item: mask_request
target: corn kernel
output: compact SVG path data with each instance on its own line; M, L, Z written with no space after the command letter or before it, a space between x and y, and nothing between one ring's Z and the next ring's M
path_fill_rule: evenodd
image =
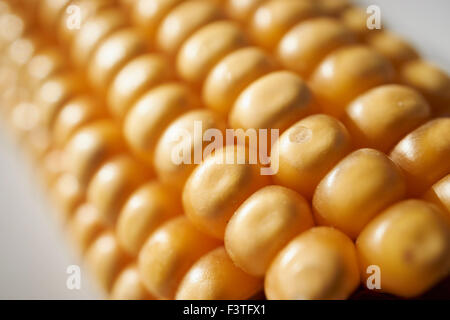
M91 204L95 206L100 216L109 224L114 225L118 215L123 205L133 190L141 184L149 177L149 173L143 166L128 155L119 155L104 163L90 181L87 191L87 199Z
M54 75L59 71L63 70L66 65L64 58L56 48L46 48L41 50L40 50L31 58L26 67L26 76L27 82L33 90L39 86L42 82Z
M158 140L168 126L177 118L187 111L196 107L198 107L199 103L197 98L189 88L179 83L167 83L153 89L142 95L136 103L132 106L125 119L124 124L124 131L125 137L128 143L138 155L141 158L150 165L153 165L154 153Z
M153 298L143 285L140 278L139 273L135 265L130 265L121 272L116 279L112 288L110 298L116 300L153 300Z
M146 45L142 37L132 28L120 30L112 34L101 43L94 53L88 67L88 77L92 85L102 93L107 89L120 69L130 60L140 54L144 53L146 49Z
M428 120L431 115L431 110L427 102L421 94L411 88L399 85L383 85L370 90L360 96L347 107L344 117L344 123L348 129L355 143L359 147L368 147L375 148L384 152L388 152L407 134Z
M50 130L56 118L58 113L66 102L76 94L82 91L83 85L78 77L74 75L56 75L48 79L42 84L36 93L35 100L41 110L40 118L40 122L46 129Z
M108 120L100 120L86 126L75 133L66 145L65 149L67 162L66 167L68 172L78 179L82 186L86 186L93 175L100 165L107 159L113 155L118 153L123 150L125 146L120 133L116 125Z
M86 65L91 59L94 53L103 40L113 33L126 25L126 21L120 11L116 9L109 9L98 13L87 20L76 35L71 46L71 57L77 66L81 67L85 67Z
M450 214L450 173L448 175L441 179L432 186L427 192L424 196L426 200L433 203L437 205L441 208L443 212ZM447 215L448 219L450 219L450 215Z
M272 155L279 155L272 158L271 165L274 168L278 168L278 172L275 174L274 179L278 184L284 185L293 189L309 199L312 198L315 188L323 177L345 156L350 152L352 146L350 137L346 129L338 120L326 115L312 115L296 123L284 132L272 148Z
M195 151L198 150L202 152L198 155L203 156L203 150L208 143L203 140L203 135L206 130L211 129L219 130L224 133L225 124L219 116L210 110L197 109L189 112L182 115L172 122L162 135L156 147L154 158L155 169L158 176L161 181L179 190L183 188L185 182L196 166ZM174 160L176 155L180 155L180 163ZM201 129L196 132L196 124L201 124ZM197 163L203 159L199 158Z
M161 225L166 221L178 214L182 213L181 204L175 193L158 182L154 181L146 184L137 189L129 198L123 207L119 216L116 227L117 238L122 247L131 255L136 256L147 238L151 234Z
M415 60L405 64L400 71L400 81L405 84L414 88L423 94L433 108L434 113L438 115L449 116L450 114L450 77L444 72L432 64L428 62L420 60Z
M54 144L58 146L62 146L65 145L72 135L80 128L88 123L106 116L106 112L105 107L100 104L88 95L84 95L75 97L67 102L61 109L54 122L52 134Z
M325 57L330 53L338 48L352 44L356 42L354 35L339 20L330 18L321 17L309 20L299 24L291 29L282 38L277 48L277 55L284 66L297 72L304 77L308 77Z
M69 235L76 245L81 254L84 254L88 248L99 235L105 230L105 226L100 216L94 206L88 203L84 203L78 207L71 218L69 222L68 231Z
M215 65L207 77L203 89L203 99L208 107L224 115L227 115L238 96L243 90L246 87L257 79L275 69L275 65L271 58L259 48L251 47L239 49L228 55Z
M406 62L410 60L416 59L419 57L417 52L414 49L414 48L400 37L392 33L387 31L375 33L369 35L367 39L367 43L381 54L391 61L391 62L395 67L399 67Z
M339 49L328 55L311 76L311 87L320 102L324 112L338 117L342 115L348 103L362 93L376 86L392 82L394 77L394 70L389 61L375 51L365 46L353 46Z
M107 98L108 105L112 113L119 119L123 118L136 100L146 91L173 78L173 72L169 63L163 56L152 54L147 54L139 56L131 61L122 68L114 79L108 91Z
M270 49L274 48L278 43L284 34L292 27L303 20L316 16L320 12L314 1L282 0L272 0L264 3L256 9L251 20L250 31L257 43L265 48Z
M251 84L240 94L233 107L229 116L229 122L233 128L241 128L245 130L250 128L261 129L278 129L282 132L298 120L314 112L315 108L311 93L304 81L294 73L287 71L279 71L270 73L258 79Z
M52 187L52 195L57 207L62 214L62 220L65 220L72 215L77 207L80 206L84 198L84 191L81 187L77 179L71 175L67 173L61 173L56 179Z
M86 253L86 258L87 264L91 271L98 281L99 285L107 292L111 291L115 279L123 269L129 262L129 258L122 250L119 246L113 233L109 231L105 231L91 244Z
M428 189L433 184L450 172L450 161L445 161L450 159L450 118L437 118L426 123L410 133L399 142L391 152L390 156L397 165L402 168L405 174L408 190L411 195L420 195Z
M218 150L213 154L208 157L196 168L187 181L183 191L183 205L185 213L190 220L203 231L219 239L223 239L226 226L229 220L238 207L253 193L263 186L269 183L269 178L260 174L260 167L255 164L251 164L247 161L243 164L238 163L237 158L241 154L245 154L245 158L248 159L248 150L242 146L228 146ZM234 159L233 163L226 163L229 158Z
M202 83L211 69L218 61L229 53L247 44L244 34L236 23L225 21L220 21L211 23L198 30L189 38L186 41L180 49L177 56L177 69L182 78L197 85Z
M158 27L165 16L176 6L183 2L183 0L155 0L151 1L145 0L135 0L132 9L132 18L135 23L142 29L150 40L154 40L155 35Z
M192 33L193 34L198 29L207 24L219 19L224 15L216 4L212 2L199 0L194 0L182 3L173 9L162 21L159 25L156 37L158 46L161 50L173 56Z

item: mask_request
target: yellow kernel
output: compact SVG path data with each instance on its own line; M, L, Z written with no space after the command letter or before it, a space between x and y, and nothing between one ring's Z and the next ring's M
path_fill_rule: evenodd
M88 78L93 86L102 92L106 90L119 70L129 61L133 58L145 52L146 45L142 36L133 29L129 28L118 31L107 37L99 46L95 51L88 67Z
M447 216L449 220L450 218L450 173L437 182L428 190L424 196L424 199L437 205L441 208L443 212L447 212Z
M121 134L118 128L114 123L107 120L103 120L95 122L84 127L77 131L68 142L65 148L67 165L67 171L73 175L78 179L82 186L86 186L88 182L100 165L107 159L125 149L125 145L121 137Z
M96 207L100 216L108 223L114 225L118 215L123 205L132 191L142 183L149 177L149 172L143 166L128 155L119 155L104 163L93 177L88 187L87 194L87 200Z
M293 238L314 225L312 215L307 201L298 194L291 190L280 186L267 186L255 192L238 208L231 218L226 228L225 235L225 247L234 263L248 273L255 276L264 276L271 262L281 249Z
M211 129L219 130L223 136L225 128L225 124L221 118L211 110L199 109L195 109L182 115L172 122L162 135L157 144L154 156L154 163L156 172L161 181L179 190L183 188L185 182L195 167L203 158L203 150L210 142L203 140L203 135L206 130ZM197 159L196 150L200 151L198 154L199 159ZM197 126L199 130L195 130Z
M158 27L161 22L166 15L176 6L180 4L184 0L154 0L150 1L146 0L135 0L132 7L131 13L133 22L137 25L144 31L147 36L149 40L153 41Z
M406 200L389 207L367 225L361 233L357 240L357 248L360 259L362 279L366 279L371 274L366 272L368 265L377 265L380 269L381 291L408 298L418 296L427 290L450 273L450 227L436 207L426 202L418 200Z
M146 54L133 59L122 68L114 79L108 90L107 97L108 106L113 114L119 119L123 118L129 109L139 96L148 90L157 85L173 78L173 72L169 62L162 56L154 54Z
M258 48L252 47L248 47L234 51L221 60L211 71L207 77L203 89L203 99L208 107L224 115L228 114L236 99L243 89L260 77L274 70L275 65L269 56L265 52Z
M450 118L437 118L429 121L412 132L402 139L393 149L390 156L397 165L402 168L405 174L408 190L411 195L420 195L428 189L433 184L450 172L450 161L446 161L450 158Z
M327 56L312 75L310 80L310 84L320 103L325 113L337 116L341 116L348 103L362 93L376 86L391 82L394 80L394 70L389 61L372 49L368 47L359 45L339 49Z
M243 46L247 43L243 32L236 23L228 21L221 21L211 23L198 30L189 38L186 41L180 49L177 56L177 70L184 80L200 85L204 80L208 73L219 60L229 53Z
M260 78L248 86L240 95L236 101L229 117L229 122L233 128L240 128L247 129L251 128L260 129L278 129L282 132L298 120L314 112L315 108L311 93L306 84L300 77L293 73L288 71L279 71L270 73Z
M153 300L153 298L143 285L140 279L139 273L136 266L133 264L124 269L118 276L114 283L111 291L110 298L114 300Z
M59 146L63 146L77 130L87 123L105 116L106 114L105 107L87 95L81 95L69 100L62 108L55 120L52 133L53 142Z
M407 61L412 60L418 58L418 54L413 47L400 37L390 32L384 31L382 32L374 33L369 35L367 39L367 43L381 54L391 61L392 64L396 67L400 66Z
M86 261L89 268L97 280L102 289L108 292L110 291L116 278L127 264L130 260L130 259L119 246L113 233L109 231L105 231L97 237L87 250L86 255Z
M180 196L158 182L154 181L146 184L137 189L129 198L123 207L119 216L116 227L117 238L122 247L130 254L134 256L137 255L148 236L167 220L177 215L182 213L181 204L178 197Z
M76 94L81 93L83 86L81 79L72 74L64 74L62 75L56 75L45 81L39 88L36 93L35 100L41 110L40 115L40 124L44 126L47 130L51 129L59 112L65 103Z
M423 94L430 104L435 114L445 116L450 116L450 77L443 71L439 69L439 68L428 62L420 60L415 60L408 63L404 64L400 72L400 81L405 84L414 88Z
M249 164L248 157L249 150L242 146L228 146L218 150L213 154L208 157L196 168L187 181L183 191L183 205L185 213L201 230L219 239L223 239L226 226L231 217L237 209L250 195L263 186L269 184L269 176L261 175L260 168L257 164ZM246 161L242 164L237 161L243 153ZM233 161L228 161L228 159L233 159Z
M234 265L233 261L231 260L223 247L219 247L200 258L190 269L184 277L177 291L175 298L179 300L242 300L251 298L254 295L262 288L262 280L251 276L247 274Z
M199 106L198 100L191 90L187 87L178 83L168 83L157 87L149 91L145 94L132 106L125 119L124 124L124 132L126 140L136 153L149 164L153 165L154 152L159 138L172 121L173 121L183 113L189 110Z
M340 300L348 298L358 286L360 281L358 264L355 247L351 240L344 233L329 227L317 227L306 231L292 240L277 256L268 270L265 280L265 292L268 299L276 299L287 300L336 299Z
M176 7L163 19L158 28L156 37L159 48L169 54L174 56L185 40L198 29L205 25L221 18L222 16L222 12L215 3L201 0L194 0L181 3L181 4Z
M67 173L63 173L57 177L55 182L52 187L52 196L56 203L58 209L62 214L63 221L65 220L73 214L75 210L82 202L84 198L84 189L80 185L77 179L71 175Z
M266 48L270 49L275 47L286 32L292 27L303 20L316 16L319 13L318 8L314 1L282 0L272 0L262 4L254 13L251 22L250 31L258 44Z
M425 122L430 118L431 111L427 102L420 93L408 87L394 84L380 86L370 90L357 98L347 108L343 120L350 133L355 144L359 147L369 147L377 149L384 152L388 152L407 134Z
M126 21L122 13L116 9L110 9L100 12L87 20L79 30L74 39L71 48L71 57L77 66L81 67L85 67L92 57L97 48L106 37L126 25Z
M345 128L338 120L326 115L312 115L296 123L285 131L274 145L271 154L271 165L276 173L274 178L277 183L292 188L309 199L311 199L315 189L322 178L344 157L351 151L352 146L350 136ZM277 173L275 169L279 169Z
M198 259L205 254L219 245L219 241L210 238L197 230L186 217L182 216L168 221L149 237L139 254L138 263L138 268L142 281L147 289L157 298L168 299L173 299L177 289L184 276L194 263Z
M308 77L324 58L331 52L340 47L355 43L356 41L354 35L338 20L324 17L309 20L299 24L287 32L281 40L277 48L277 55L284 66L297 72L304 77Z
M316 220L319 224L334 226L355 239L367 223L385 208L405 195L405 183L399 168L384 154L373 149L359 149L346 157L333 168L323 179L319 184L314 194L313 205Z

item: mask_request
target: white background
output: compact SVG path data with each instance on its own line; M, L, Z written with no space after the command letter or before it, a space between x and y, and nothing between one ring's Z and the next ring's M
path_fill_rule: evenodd
M0 122L0 299L82 299L101 298L102 296L82 269L82 289L71 291L66 288L66 266L80 263L78 259L64 237L62 227L56 222L31 164L26 161L17 144L8 134L4 124ZM427 58L435 62L450 73L450 53L449 20L446 15L450 14L450 0L362 0L357 2L366 5L375 4L381 7L382 21L392 30L404 36Z

